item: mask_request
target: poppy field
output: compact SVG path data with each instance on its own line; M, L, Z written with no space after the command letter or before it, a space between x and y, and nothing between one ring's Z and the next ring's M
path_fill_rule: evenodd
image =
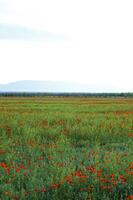
M71 97L1 97L0 100L0 200L133 200L133 98L105 98Z

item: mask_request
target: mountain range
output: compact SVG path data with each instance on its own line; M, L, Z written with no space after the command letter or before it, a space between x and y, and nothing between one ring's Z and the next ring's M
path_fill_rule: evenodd
M19 81L13 82L6 84L0 84L0 92L54 92L52 93L61 92L98 92L115 92L120 91L115 88L113 88L110 86L95 85L90 85L77 83L71 82L53 81L45 81L29 80L25 80L23 81Z

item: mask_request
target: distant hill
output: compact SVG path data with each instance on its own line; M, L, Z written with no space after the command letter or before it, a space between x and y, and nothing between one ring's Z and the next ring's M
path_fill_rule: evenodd
M106 87L101 85L95 86L97 85L89 85L76 83L70 82L51 81L38 81L27 80L23 81L19 81L6 84L0 84L0 92L51 92L55 93L58 92L94 92L92 93L99 92L118 92L119 90L115 88L115 89L110 86L111 87L107 86Z
M14 82L7 84L1 84L0 87L0 92L85 92L86 90L88 91L89 87L88 89L85 85L74 83L66 82L48 81L35 81L27 80L25 81L20 81Z

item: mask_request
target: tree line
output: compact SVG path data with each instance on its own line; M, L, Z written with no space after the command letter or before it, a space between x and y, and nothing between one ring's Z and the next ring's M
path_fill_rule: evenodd
M0 97L43 97L47 96L60 97L105 97L103 98L110 97L129 97L133 98L133 94L132 92L126 93L62 93L64 92L58 93L50 93L34 92L0 92Z

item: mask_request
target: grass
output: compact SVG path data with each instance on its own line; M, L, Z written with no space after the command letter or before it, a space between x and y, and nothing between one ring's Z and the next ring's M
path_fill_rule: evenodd
M75 98L71 97L67 98L59 97L36 97L32 98L6 97L8 98L1 97L0 100L0 199L8 200L12 199L17 200L85 200L120 200L133 199L133 147L133 99L123 98Z

